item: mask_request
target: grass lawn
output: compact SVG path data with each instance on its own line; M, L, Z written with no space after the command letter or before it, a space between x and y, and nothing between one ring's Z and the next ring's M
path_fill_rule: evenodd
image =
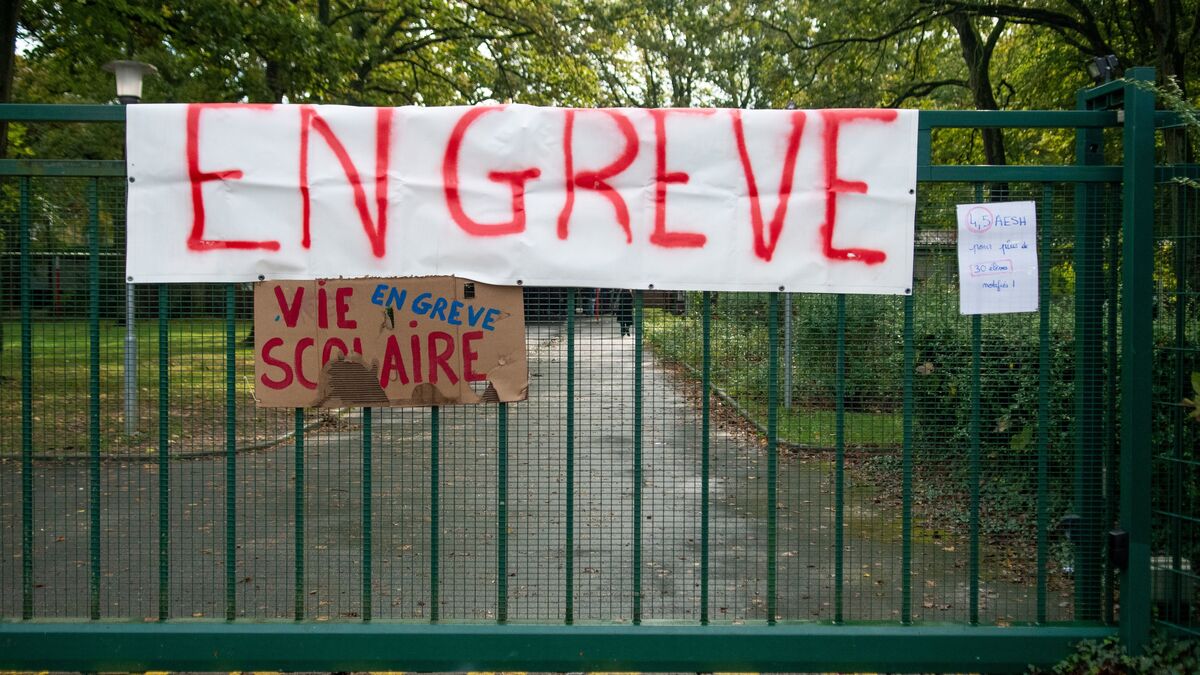
M90 340L87 320L36 321L33 325L32 378L34 452L47 455L71 455L88 452L90 439ZM169 323L169 429L172 447L184 453L220 449L225 445L226 385L225 322L218 319L179 319ZM137 324L138 348L138 434L126 435L123 395L125 327L102 319L99 336L99 427L103 451L155 453L158 439L159 340L157 319L144 319ZM240 343L249 332L251 321L237 321L235 394L238 444L242 445L277 436L291 428L292 414L287 410L258 409L253 400L253 349ZM4 324L3 351L0 355L0 419L7 420L0 433L0 455L20 453L22 420L20 323L9 321Z
M765 427L767 419L765 388L766 330L740 322L714 318L712 325L712 382L732 398L752 420ZM645 313L645 339L659 358L689 367L688 377L697 377L701 366L701 342L695 322L657 309L647 309ZM785 409L781 395L779 411L779 438L786 442L806 446L833 447L836 439L836 414L831 401L818 406L797 403ZM844 441L848 446L899 447L903 440L902 414L899 409L845 410L844 417ZM797 372L798 382L803 375Z
M35 452L40 455L79 455L90 449L90 345L87 320L37 320L33 326L32 422ZM169 323L169 432L172 449L184 454L225 448L226 393L226 326L222 319L175 319ZM99 337L99 435L102 451L153 455L158 449L158 321L151 318L138 322L138 433L126 435L123 396L125 327L102 319ZM251 328L251 320L236 321L236 401L237 443L242 446L278 437L292 428L293 416L291 410L257 408L253 398L253 349L241 343ZM0 419L7 421L0 429L0 456L21 453L20 323L11 321L4 324L0 371ZM835 443L835 413L829 406L780 408L779 427L781 440L795 444L829 447ZM845 414L845 442L850 446L898 446L902 440L901 414L894 410L847 410ZM714 357L714 383L730 394L755 421L766 425L766 407L761 395L746 391L739 383L753 379L758 364L742 355L718 356ZM700 360L686 357L699 341L679 334L685 327L678 318L654 309L646 312L646 337L659 357L698 368ZM714 325L714 345L728 343L728 326ZM744 347L746 336L737 337L741 342L726 348Z

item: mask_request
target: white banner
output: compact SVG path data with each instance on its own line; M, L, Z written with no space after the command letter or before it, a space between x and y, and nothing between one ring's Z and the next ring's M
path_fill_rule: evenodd
M364 108L337 106L201 104L141 105L128 107L128 276L136 283L241 281L380 276L455 275L494 284L717 290L770 290L902 294L911 290L915 201L917 111L902 110L745 111L722 109L565 109L519 106Z

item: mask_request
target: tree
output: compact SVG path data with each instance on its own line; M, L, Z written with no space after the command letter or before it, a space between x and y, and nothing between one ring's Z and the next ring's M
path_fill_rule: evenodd
M21 0L10 0L0 7L0 104L7 103L12 100L12 89L18 19L20 11ZM0 120L0 159L7 157L8 134L8 123Z
M1188 98L1191 83L1200 67L1200 5L1196 0L1137 0L1133 2L1061 0L1045 3L1005 2L984 2L973 0L924 0L932 7L1026 25L1042 27L1054 32L1064 43L1074 48L1083 59L1113 54L1125 65L1154 65L1160 82L1172 81L1176 83L1183 97ZM1185 134L1167 132L1166 137L1167 161L1177 162L1188 161L1194 152Z

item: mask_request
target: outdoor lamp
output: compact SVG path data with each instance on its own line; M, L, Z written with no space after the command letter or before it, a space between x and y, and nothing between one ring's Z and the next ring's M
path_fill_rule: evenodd
M1115 55L1109 54L1110 55L1097 57L1088 62L1087 67L1088 72L1094 83L1098 85L1111 81L1117 74L1119 68L1119 64Z
M139 418L138 408L137 367L138 352L136 324L136 291L132 282L125 285L126 309L124 322L126 330L124 348L124 388L123 392L125 433L131 436L137 434ZM105 64L102 69L114 73L116 80L116 89L118 101L123 105L136 104L141 100L143 78L148 74L157 73L157 69L150 64L129 60L115 60Z
M138 61L124 60L115 60L107 63L103 66L104 70L115 74L117 95L119 102L123 104L134 104L139 102L141 98L143 79L145 75L157 73L157 69L152 65Z

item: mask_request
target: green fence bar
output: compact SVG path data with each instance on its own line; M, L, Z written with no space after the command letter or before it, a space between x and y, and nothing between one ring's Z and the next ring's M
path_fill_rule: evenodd
M767 620L770 625L775 623L777 614L778 520L777 490L778 474L778 433L780 358L779 293L770 293L769 300L767 399L767 529Z
M844 513L845 459L844 428L845 417L846 299L844 294L838 294L836 301L836 313L835 418L835 453L834 558L834 623L844 622Z
M632 620L635 625L641 623L642 613L642 545L641 541L642 519L642 489L643 475L642 471L643 437L643 341L644 337L643 312L643 291L635 290L634 295L634 394L633 482L632 581L633 586L632 609Z
M432 406L430 413L430 476L429 480L430 498L430 518L429 535L430 539L429 562L430 584L430 622L436 623L439 619L440 594L439 569L439 552L440 530L439 518L440 458L439 438L440 428L440 406Z
M362 546L361 575L362 579L361 598L361 617L364 622L370 621L372 616L372 584L373 572L372 549L372 475L373 412L371 407L364 407L362 411L362 457L361 480L361 528Z
M79 104L41 104L13 103L0 105L0 120L23 122L123 122L126 118L125 105Z
M565 467L566 477L565 504L564 619L567 624L574 623L574 550L575 546L574 511L575 469L574 463L575 407L575 325L576 289L571 287L567 292L566 325L567 340L566 371L566 412Z
M293 500L294 504L294 566L293 570L294 596L294 604L293 613L295 621L302 621L305 616L305 467L305 410L297 407L294 411L294 462L295 480Z
M700 580L700 621L702 625L709 625L709 542L710 520L710 467L711 385L712 356L711 351L712 293L705 290L702 294L702 378L701 396L702 400L701 459L701 557Z
M496 564L497 584L497 623L507 622L508 594L507 580L508 560L508 501L507 497L508 487L508 409L506 403L498 403L498 424L497 428L498 442L497 467L497 560Z
M1105 351L1106 360L1105 403L1103 407L1104 435L1105 442L1102 462L1104 514L1104 523L1115 523L1117 519L1116 488L1115 484L1117 444L1119 433L1117 426L1119 400L1118 379L1119 361L1118 338L1118 300L1120 292L1120 220L1119 205L1106 198L1111 224L1108 230L1108 240L1105 245L1107 264ZM1115 624L1115 600L1117 585L1117 572L1105 555L1104 562L1104 590L1102 608L1104 623ZM1188 242L1180 239L1175 245L1176 252L1184 250ZM1187 218L1178 218L1177 222L1182 228ZM1186 303L1176 303L1180 311ZM1181 378L1186 376L1182 369L1178 374ZM1174 400L1183 400L1182 394Z
M99 317L100 313L99 222L98 184L94 177L87 182L88 225L87 236L89 252L88 270L89 284L88 310L89 362L89 534L90 576L89 584L90 608L89 615L92 620L100 619L101 535L101 485L100 456L101 452L100 395L100 340Z
M979 622L980 522L980 485L981 481L980 448L981 423L980 416L981 394L981 316L977 314L972 316L972 363L969 460L969 487L970 495L969 518L969 622L973 625Z
M22 618L29 621L33 616L33 439L32 348L32 278L30 260L31 237L30 206L30 178L22 177L19 182L19 199L20 301L21 340L22 458L21 480L22 490Z
M125 177L125 162L121 160L87 160L73 159L63 160L41 159L0 159L0 176L33 176L50 178L71 177Z
M1125 88L1125 124L1123 130L1123 146L1126 152L1123 209L1123 263L1121 363L1120 527L1129 533L1129 563L1121 578L1121 638L1131 652L1139 654L1149 639L1151 615L1150 551L1151 547L1151 417L1153 348L1152 315L1154 236L1154 95L1144 86L1155 81L1153 68L1130 68L1125 77L1142 85L1127 84Z
M225 543L225 567L226 621L233 621L236 617L236 583L237 579L236 564L236 509L237 505L236 458L237 445L236 430L236 357L237 338L236 329L236 284L225 284L226 371L225 377L226 393L225 421L226 441L225 493L226 512Z
M972 358L969 465L969 622L973 625L978 624L979 620L980 505L981 471L980 461L981 445L981 369L982 353L981 338L982 328L980 315L976 314L971 316ZM974 187L976 203L984 201L983 185L978 183Z
M1050 284L1049 271L1051 264L1049 241L1052 235L1048 228L1039 228L1038 254L1039 262L1039 326L1038 401L1036 441L1037 445L1037 471L1036 516L1037 538L1036 619L1039 624L1047 621L1047 573L1049 564L1048 553L1048 445L1050 404L1049 395L1051 365L1050 358ZM1043 222L1053 223L1053 189L1047 184L1043 189L1039 213Z
M919 114L919 128L970 128L983 127L1006 128L1099 128L1120 126L1115 111L1074 110L1064 111L1027 110L1023 111L935 110L922 110ZM1119 82L1111 82L1104 86L1111 88L1119 86ZM1092 91L1094 95L1102 93L1102 87Z
M901 573L902 577L901 612L901 622L906 625L912 622L912 543L913 457L913 430L914 396L913 385L915 357L914 342L914 297L910 294L904 298L904 320L903 331L904 351L902 445L902 552Z
M1101 295L1104 291L1102 238L1098 209L1101 205L1102 187L1093 185L1077 185L1075 189L1074 244L1075 293L1074 298L1075 363L1074 438L1074 513L1079 517L1071 532L1074 548L1075 615L1077 619L1091 621L1100 619L1100 533L1103 506L1099 504L1098 486L1102 480L1102 450L1104 446L1102 421L1103 381L1101 353L1103 325ZM1104 133L1097 129L1084 129L1076 132L1076 160L1079 165L1097 165L1104 161ZM1081 92L1077 97L1077 106L1082 107L1100 104Z
M170 466L170 426L169 321L169 284L158 284L158 423L158 571L159 621L167 621L170 611Z
M1187 287L1187 262L1191 253L1187 233L1189 218L1186 212L1175 216L1174 274L1178 284L1175 295L1173 323L1175 375L1170 400L1181 401L1188 395L1191 368L1187 366L1188 344L1186 303L1182 293ZM1185 477L1188 472L1188 461L1185 457L1184 424L1186 408L1174 405L1171 409L1171 431L1174 439L1169 457L1171 458L1168 503L1172 511L1181 512L1185 510ZM1171 559L1171 570L1182 570L1185 541L1183 519L1175 518L1170 521L1167 549ZM1178 624L1185 623L1183 587L1179 573L1171 574L1168 610L1161 619ZM1115 365L1115 331L1109 331L1110 364ZM1111 605L1105 605L1106 619L1111 624ZM1115 276L1115 271L1110 277L1110 287ZM1111 251L1115 257L1115 240ZM1109 420L1116 416L1109 412Z
M143 672L157 667L173 671L223 670L356 672L383 671L401 664L411 672L503 671L556 672L632 671L659 672L953 672L968 668L973 672L1024 672L1031 663L1047 669L1074 651L1079 640L1104 640L1115 632L1107 627L1061 626L855 625L837 626L808 623L765 625L646 625L634 631L627 625L568 626L518 623L499 631L492 625L459 624L434 626L396 622L299 624L282 622L238 623L185 622L145 625L132 622L102 622L81 627L77 624L10 624L0 631L0 663L7 669L73 671L94 667L105 672Z

